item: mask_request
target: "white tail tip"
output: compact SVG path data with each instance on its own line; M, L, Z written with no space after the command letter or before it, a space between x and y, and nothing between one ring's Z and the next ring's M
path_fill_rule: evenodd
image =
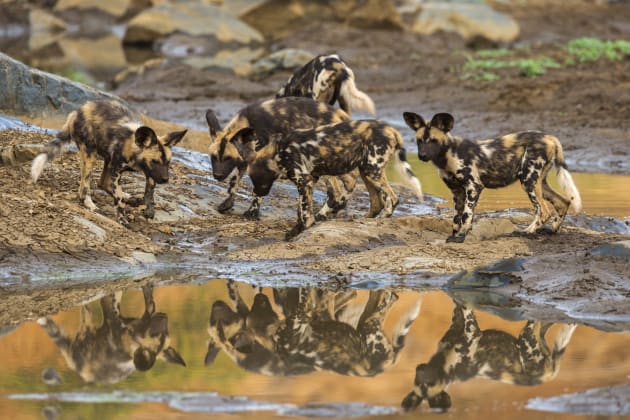
M375 105L372 99L365 93L359 90L356 86L353 77L351 76L343 82L340 91L341 96L348 102L352 111L356 109L366 111L373 115L376 115Z
M577 188L569 171L563 168L559 168L558 173L558 181L562 190L568 195L568 197L571 201L571 206L575 213L580 213L582 210L582 202L580 194Z
M31 169L31 176L34 184L41 174L48 160L48 157L46 153L42 153L37 155L32 164Z

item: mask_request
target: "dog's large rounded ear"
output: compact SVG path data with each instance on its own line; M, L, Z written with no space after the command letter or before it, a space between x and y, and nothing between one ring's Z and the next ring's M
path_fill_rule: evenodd
M204 365L207 366L211 364L216 358L218 354L220 351L220 349L213 340L210 340L208 344L207 352L204 359Z
M145 148L158 143L157 136L153 129L147 126L140 126L135 132L135 141L138 146L142 148Z
M451 131L454 125L454 118L451 114L447 113L437 113L432 119L430 125L439 129L445 133Z
M401 405L402 409L406 412L413 410L419 406L422 401L422 397L415 393L415 391L412 391L402 400Z
M208 109L205 116L207 124L208 124L209 132L212 138L216 137L217 132L221 130L221 128L217 118L213 110L212 109Z
M181 141L187 132L187 129L182 131L168 133L166 137L166 143L165 141L166 146L172 147Z
M243 160L249 164L253 162L256 159L257 153L255 150L255 141L248 141L247 143L243 143L237 140L231 142L237 149L239 153Z
M404 112L403 117L407 125L415 131L423 127L426 127L426 121L419 115L415 113L411 112Z
M186 367L186 364L183 358L173 347L169 346L168 348L164 349L162 355L165 360L170 363L177 364Z
M443 411L447 411L452 405L452 402L449 394L445 391L441 391L440 393L432 397L429 397L427 400L430 408L439 409Z

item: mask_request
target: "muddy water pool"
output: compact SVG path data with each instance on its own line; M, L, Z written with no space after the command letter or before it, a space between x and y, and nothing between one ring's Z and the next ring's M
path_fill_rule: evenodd
M0 336L0 410L4 418L192 418L255 415L267 418L302 417L446 416L458 418L564 418L570 414L534 410L541 399L601 387L627 385L630 372L629 334L609 333L586 326L502 318L453 299L444 291L374 290L351 289L341 292L327 289L261 288L216 279L197 285L159 287L160 278L155 277L155 288L131 289L34 322L26 322ZM409 402L418 364L419 385L434 384L427 393L443 396L432 400L434 406L452 405L446 415L423 400L414 411L401 411L402 400ZM445 364L460 360L452 375L445 374ZM143 314L144 304L153 302L156 312ZM540 329L547 329L545 346L540 339ZM468 335L458 320L466 318ZM146 355L157 353L157 361Z

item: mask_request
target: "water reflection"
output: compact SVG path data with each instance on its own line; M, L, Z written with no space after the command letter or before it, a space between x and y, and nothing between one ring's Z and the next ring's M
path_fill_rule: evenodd
M167 314L155 311L152 285L143 286L144 308L143 316L136 318L123 316L120 307L122 292L102 297L99 301L102 314L102 321L99 326L93 308L88 305L81 307L79 328L74 338L65 333L61 327L49 317L40 318L38 322L57 346L70 369L76 372L85 382L104 383L116 383L128 377L134 370L145 371L152 368L157 358L186 367L183 357L170 345Z
M325 416L348 417L382 415L409 410L408 419L419 414L438 416L428 410L447 410L459 418L478 418L491 413L504 417L521 414L528 400L628 382L627 335L607 333L590 328L549 322L505 320L485 312L457 297L458 303L441 291L423 292L401 289L333 289L301 287L262 287L214 279L200 285L144 287L142 295L134 290L107 296L80 308L41 319L44 328L29 321L0 337L0 413L35 418L51 404L62 404L65 417L93 418L105 409L110 417L164 417L175 410L178 417L195 417L195 413L232 413L261 412L269 418L288 416Z
M275 310L268 296L259 289L250 308L243 299L235 282L227 282L231 306L223 300L216 300L212 306L208 330L210 337L205 364L210 364L221 349L243 369L268 375L296 375L322 370L329 370L343 375L356 376L374 376L395 364L411 325L419 314L420 300L409 310L401 316L389 339L384 327L384 321L398 297L394 290L369 290L367 301L359 301L356 291L352 290L339 292L312 288L293 288L273 289L274 302L280 311Z
M416 409L424 399L431 408L446 410L452 406L451 398L445 389L455 381L466 381L476 377L481 377L510 384L525 385L537 385L554 379L558 374L562 357L576 327L573 323L561 326L555 337L553 349L550 349L545 339L545 335L553 324L548 322L528 321L516 337L506 332L495 329L481 330L472 309L459 303L455 303L450 327L438 343L437 350L427 363L419 364L416 368L413 390L402 400L402 407L406 410Z

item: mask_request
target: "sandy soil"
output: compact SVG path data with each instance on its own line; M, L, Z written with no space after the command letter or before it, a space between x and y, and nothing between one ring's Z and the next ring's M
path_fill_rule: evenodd
M505 293L542 305L562 298L564 315L588 305L588 313L610 313L609 301L630 295L626 257L594 256L588 251L600 245L629 239L627 235L598 233L570 223L557 235L528 237L512 233L529 223L529 213L479 214L472 234L464 244L448 244L443 241L450 232L450 209L437 210L431 200L422 216L399 209L392 219L363 219L367 198L360 187L347 214L337 220L321 223L289 243L282 239L294 222L295 191L286 185L275 188L258 223L245 220L239 216L249 203L241 196L232 215L219 215L214 208L225 198L225 186L210 179L208 172L173 162L173 179L156 190L158 213L155 221L145 221L138 208L130 230L114 224L112 200L103 193L94 194L99 213L88 212L77 203L78 163L75 155L67 154L46 170L36 186L29 182L29 162L0 168L1 190L0 259L1 286L0 325L8 325L73 306L107 292L149 279L158 268L192 267L212 273L231 273L253 281L328 279L343 283L364 279L389 278L404 285L442 287L452 274L516 256L528 258L531 269L515 275L522 285ZM630 64L627 60L612 64L604 62L552 70L535 80L508 73L494 83L462 81L454 68L463 64L465 57L451 52L467 47L461 39L446 34L430 37L387 31L369 31L313 22L277 45L305 48L315 52L338 51L355 70L359 86L375 99L379 116L402 126L401 111L413 110L427 116L447 110L456 117L455 134L476 138L523 129L545 129L561 137L572 169L629 173L630 133ZM256 82L217 72L202 72L172 63L123 82L115 91L151 117L202 129L205 108L214 107L223 123L247 101L270 96L289 75L282 72ZM531 55L550 52L558 42L585 35L621 38L629 31L630 8L626 4L604 8L591 3L567 2L565 7L522 6L515 2L499 6L517 18L524 29L520 42L532 42ZM51 139L43 134L0 131L0 142L41 143ZM186 146L205 151L207 137L201 132L191 133ZM130 175L126 188L137 195L142 194L143 178ZM628 307L612 308L612 315L628 314ZM163 281L184 281L181 273ZM568 270L579 259L581 271ZM402 191L405 202L413 200Z

